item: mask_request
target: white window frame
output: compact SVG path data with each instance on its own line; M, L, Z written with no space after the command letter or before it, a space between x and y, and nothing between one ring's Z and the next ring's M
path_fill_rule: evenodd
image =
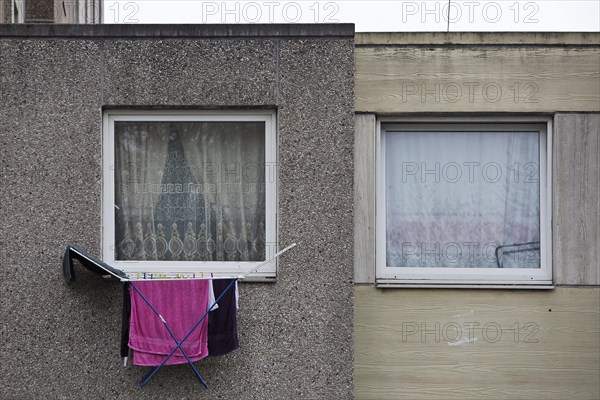
M115 260L115 192L114 188L115 182L114 171L115 159L114 122L119 121L133 121L214 122L265 122L265 189L266 219L265 223L266 259L270 259L278 250L277 235L277 186L278 182L276 128L276 116L274 112L261 110L228 112L214 111L174 111L110 110L103 113L103 164L102 247L103 261L112 266L131 274L154 274L170 276L197 274L212 274L217 277L241 274L256 266L259 262L207 261L130 261ZM248 280L273 280L277 275L277 260L272 260L247 277Z
M552 288L552 221L551 217L552 207L552 119L543 117L532 117L452 118L382 118L378 120L376 136L376 188L376 285L383 287L429 287L474 288L484 287L536 288L545 289ZM540 253L541 269L494 268L418 268L386 267L386 253L385 154L385 131L409 130L440 131L464 130L467 125L480 129L484 127L486 131L495 130L499 131L533 129L540 132ZM411 124L409 129L406 124Z

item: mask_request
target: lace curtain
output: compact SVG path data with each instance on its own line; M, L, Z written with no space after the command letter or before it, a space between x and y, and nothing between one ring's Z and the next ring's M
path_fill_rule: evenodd
M386 177L386 251L387 265L393 267L485 267L494 268L498 266L495 251L498 246L510 245L503 254L503 268L539 268L540 215L539 180L539 133L533 132L387 132L385 137Z
M265 155L265 127L263 122L115 122L115 162L116 252L118 260L246 261L265 260L265 192L264 177Z

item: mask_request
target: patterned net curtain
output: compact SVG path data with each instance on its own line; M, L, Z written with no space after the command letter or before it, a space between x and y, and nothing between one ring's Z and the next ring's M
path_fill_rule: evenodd
M265 124L261 122L115 122L115 194L116 260L213 261L259 261L265 259Z

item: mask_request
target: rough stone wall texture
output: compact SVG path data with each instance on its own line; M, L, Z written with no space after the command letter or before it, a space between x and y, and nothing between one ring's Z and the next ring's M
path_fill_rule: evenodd
M352 399L353 255L353 37L347 26L326 28L335 34L307 36L312 28L303 26L298 37L277 34L277 27L264 28L266 33L252 37L173 37L121 38L108 35L77 35L58 34L54 36L24 37L7 28L0 32L0 272L0 398L5 399L132 399ZM101 243L102 107L271 108L278 111L279 191L279 239L283 244L301 240L301 245L282 257L277 283L242 283L239 322L241 348L228 356L197 362L210 387L204 390L187 365L166 367L143 389L136 384L147 369L138 367L123 368L119 355L121 290L119 282L103 279L78 267L76 284L65 285L60 264L66 244L73 241L100 255ZM130 27L137 37L145 27Z

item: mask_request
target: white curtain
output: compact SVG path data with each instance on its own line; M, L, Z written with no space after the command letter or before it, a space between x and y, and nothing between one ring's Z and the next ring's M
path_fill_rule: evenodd
M387 265L393 267L498 267L495 250L500 246L499 254L503 260L502 267L539 268L539 134L535 132L387 132L385 137L386 183L386 250Z
M241 125L237 123L204 123L194 129L182 129L180 133L185 155L196 181L204 183L205 208L204 219L198 231L199 237L217 241L213 259L220 260L264 260L265 236L264 137L264 124Z
M115 195L117 208L116 225L117 259L129 260L257 261L265 258L265 202L264 171L265 161L264 122L123 122L115 126L116 158L116 180ZM134 184L126 180L132 175L136 177Z
M132 259L137 260L156 259L156 252L149 246L145 249L145 239L156 234L156 225L154 219L155 206L162 191L162 184L168 145L168 133L164 124L154 124L141 122L133 123L115 122L115 189L116 197L115 224L117 232L117 259Z

